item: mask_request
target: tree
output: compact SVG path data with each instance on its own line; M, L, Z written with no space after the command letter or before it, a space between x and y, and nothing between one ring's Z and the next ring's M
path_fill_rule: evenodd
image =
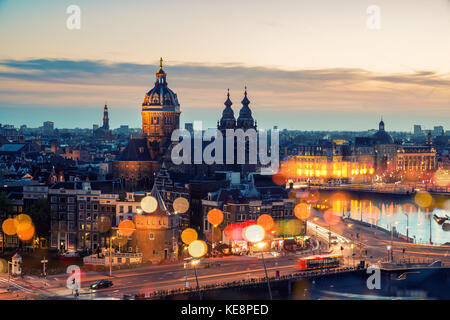
M34 224L35 228L35 233L39 238L43 237L48 238L50 231L51 211L50 206L47 199L41 198L35 201L31 206L29 210L29 214Z

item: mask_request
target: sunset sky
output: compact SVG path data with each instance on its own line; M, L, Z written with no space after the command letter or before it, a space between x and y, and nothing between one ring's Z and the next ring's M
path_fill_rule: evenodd
M140 128L140 109L145 93L153 87L159 59L163 57L170 88L178 94L182 112L182 123L203 120L206 127L212 127L220 117L226 97L226 89L230 88L235 114L239 113L244 87L248 87L250 105L259 127L269 128L276 124L281 128L305 130L364 130L376 128L381 115L386 123L386 129L411 131L414 124L422 124L426 129L439 124L450 130L450 0L306 0L229 0L225 1L201 0L130 1L114 0L83 1L43 0L38 1L0 0L0 123L37 127L47 120L54 121L56 127L90 127L101 122L104 101L110 106L110 124L114 128L122 124ZM73 3L81 8L81 30L68 30L66 8ZM381 28L375 31L367 27L367 7L376 4L381 10Z

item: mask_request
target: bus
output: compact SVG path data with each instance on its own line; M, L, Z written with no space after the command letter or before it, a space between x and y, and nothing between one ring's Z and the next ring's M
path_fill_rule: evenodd
M329 268L333 268L338 267L343 264L344 255L334 254L328 254L326 255L317 255L299 258L296 263L296 268L300 270L311 270Z

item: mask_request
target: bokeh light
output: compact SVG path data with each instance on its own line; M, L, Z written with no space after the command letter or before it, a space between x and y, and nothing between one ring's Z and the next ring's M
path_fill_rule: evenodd
M133 234L135 227L134 223L130 220L124 220L122 221L121 221L118 227L118 232L122 235L126 237L127 237Z
M20 240L25 241L29 241L33 238L35 233L35 229L33 225L31 223L28 227L28 229L23 229L17 230L17 235Z
M259 225L255 224L256 225L251 225L244 228L243 231L243 236L247 241L254 242L258 242L263 240L265 235L265 232L263 227Z
M188 251L191 256L195 258L199 258L203 256L207 253L207 246L205 242L201 240L197 240L193 241L189 244Z
M283 222L283 233L286 235L298 235L301 233L302 229L302 224L299 220L295 219L291 219Z
M272 181L276 184L282 186L286 185L287 179L287 177L282 173L278 173L273 175L272 176Z
M310 213L310 211L307 204L305 203L298 203L294 208L294 213L297 218L301 220L305 220L309 217Z
M331 225L335 225L339 223L340 222L340 218L339 213L331 209L327 209L329 210L326 210L323 216L327 224Z
M17 232L17 227L18 223L17 220L10 218L9 218L5 220L2 225L2 229L4 233L10 236L15 235Z
M178 197L173 203L173 209L174 209L176 213L180 213L182 214L187 212L189 208L189 202L186 198L182 197Z
M433 199L431 195L427 192L417 192L414 198L416 204L421 207L424 208L430 207L432 205Z
M414 204L410 203L404 203L406 204L402 204L401 209L402 209L402 213L407 214L411 214L417 212L417 208Z
M243 240L242 234L243 228L241 224L239 223L234 223L227 226L224 231L226 237L231 240L235 241L239 241Z
M197 231L194 229L192 228L188 228L182 231L181 236L182 242L188 245L194 241L197 240L198 236Z
M209 223L215 226L219 225L223 220L223 214L221 210L217 209L212 209L208 212L207 217L207 219Z
M434 174L433 179L436 185L441 187L445 187L450 186L450 171L449 169L445 169L439 168Z
M111 222L111 218L108 216L103 215L101 216L100 216L98 221L97 224L98 231L102 233L105 233L110 230L112 225Z
M32 225L32 221L31 217L26 214L19 214L15 219L17 222L17 233L20 231L25 231L29 229Z
M151 196L145 196L141 201L141 207L144 212L148 213L152 213L157 210L158 204L157 200L155 197Z
M266 214L263 214L259 216L257 220L257 224L263 227L266 232L268 232L272 229L274 225L274 221L272 217L270 215Z

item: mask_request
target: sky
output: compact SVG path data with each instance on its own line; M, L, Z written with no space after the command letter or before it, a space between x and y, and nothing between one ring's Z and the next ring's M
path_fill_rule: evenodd
M140 109L145 93L153 87L160 57L163 57L169 87L178 95L182 112L181 122L203 121L205 127L214 127L221 114L229 87L235 115L239 113L245 85L248 89L251 108L260 128L270 128L275 125L281 128L304 130L364 130L376 128L382 116L388 130L411 131L414 124L422 124L426 129L439 124L450 130L450 0L304 0L236 0L218 1L204 0L126 1L42 0L38 1L0 0L0 123L36 127L48 120L55 122L55 127L89 127L102 121L103 104L108 103L110 111L110 123L113 128L123 124L140 128ZM71 4L80 7L80 29L70 30L67 26L67 9ZM374 4L378 7L380 20L374 12L367 9ZM380 29L372 29L374 20Z

